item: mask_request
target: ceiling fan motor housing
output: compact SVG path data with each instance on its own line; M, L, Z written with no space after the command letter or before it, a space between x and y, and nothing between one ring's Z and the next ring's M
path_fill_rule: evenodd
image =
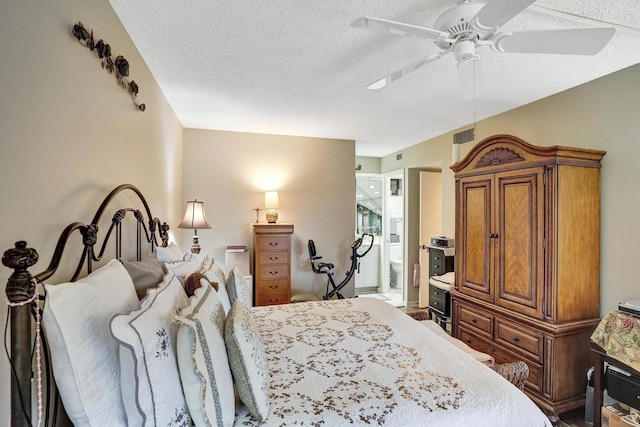
M442 14L435 22L434 28L441 31L449 33L452 39L460 39L465 38L470 41L478 37L477 29L472 25L471 21L480 10L484 7L485 3L475 3L463 2ZM434 43L439 47L445 50L451 47L455 43L439 40ZM456 48L456 56L458 55Z

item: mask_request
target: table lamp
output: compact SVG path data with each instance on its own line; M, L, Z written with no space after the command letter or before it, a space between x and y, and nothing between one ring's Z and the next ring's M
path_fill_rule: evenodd
M184 217L178 227L178 228L189 229L194 229L193 242L191 249L191 253L199 253L201 249L200 245L198 243L197 229L210 229L211 227L207 220L203 202L195 200L191 201L187 201L186 211Z
M269 191L265 193L265 209L267 209L266 214L266 218L268 223L276 223L278 218L278 213L276 209L279 207L279 200L277 191Z

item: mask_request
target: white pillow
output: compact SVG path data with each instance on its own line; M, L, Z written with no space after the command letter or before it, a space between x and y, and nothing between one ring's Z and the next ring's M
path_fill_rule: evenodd
M249 307L253 306L252 300L252 296L249 284L242 273L240 271L238 267L234 267L229 273L226 284L227 290L231 303L233 303L236 299L243 303Z
M111 337L109 329L110 320L114 315L131 312L139 305L132 279L118 260L113 260L85 278L72 283L53 285L45 284L46 298L43 315L43 323L50 349L54 375L65 409L74 425L91 426L127 426L127 419L120 391L120 366L118 362L118 345Z
M233 304L225 323L225 340L229 362L235 383L238 395L249 411L260 423L267 419L270 404L269 393L269 375L265 350L255 321L249 307L237 300Z
M177 311L187 305L187 297L179 281L173 273L168 273L159 287L149 290L146 297L142 300L140 309L127 314L115 316L111 322L111 331L113 336L120 345L119 353L121 370L120 385L123 400L129 425L144 426L189 425L190 419L181 386L175 351L178 328L178 324L173 318Z
M181 324L178 334L177 346L178 362L183 389L191 417L197 427L206 426L233 426L235 415L235 401L233 381L224 343L224 326L225 312L215 290L207 283L203 283L201 287L195 290L194 296L189 300L189 306L174 318Z
M225 315L228 314L231 307L229 296L226 287L226 281L227 279L223 267L215 260L210 270L208 270L205 274L210 281L218 283L218 294L225 310Z
M174 242L170 242L166 247L156 247L156 254L158 259L162 262L170 262L181 261L185 259L188 254L183 253Z
M204 256L196 254L186 261L180 261L165 263L166 269L173 271L183 285L188 276L195 272L198 272L204 274L209 271L214 263L213 259L210 255Z

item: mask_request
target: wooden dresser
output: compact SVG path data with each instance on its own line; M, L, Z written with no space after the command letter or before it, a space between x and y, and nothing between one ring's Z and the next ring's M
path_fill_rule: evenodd
M293 224L279 223L257 223L253 225L254 235L254 304L258 306L289 303L291 299L291 237L294 228Z
M456 196L456 237L455 287L452 292L454 313L453 334L473 348L493 355L498 363L520 360L527 362L530 372L524 391L546 412L557 415L585 404L586 374L592 363L589 337L599 322L600 301L600 162L606 152L554 146L537 148L509 135L495 135L477 144L465 158L451 167L455 174Z

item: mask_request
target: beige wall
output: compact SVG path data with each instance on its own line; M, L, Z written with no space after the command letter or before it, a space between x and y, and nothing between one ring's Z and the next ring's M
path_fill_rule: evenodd
M602 163L601 242L601 314L615 310L619 301L640 298L637 282L637 255L640 251L640 228L637 223L640 216L640 146L638 132L638 112L640 108L640 64L520 108L479 122L476 126L476 141L498 133L512 134L532 144L544 146L559 145L598 149L608 151ZM395 154L382 158L382 171L424 166L439 162L443 164L443 234L454 236L454 176L447 166L451 164L451 148L454 131L403 150L403 160L395 161ZM462 157L472 148L475 141L461 146Z
M145 195L154 215L176 224L182 193L182 128L143 61L106 0L88 2L76 0L3 1L0 13L0 154L0 247L2 251L11 248L16 241L23 239L40 253L40 260L33 269L34 274L44 270L53 251L58 235L67 224L73 221L90 221L99 203L113 187L125 182L137 185ZM72 25L78 20L112 45L113 54L123 54L129 61L131 75L140 86L140 98L149 108L143 113L136 110L127 94L101 66L95 54L79 44L71 35ZM0 420L7 421L9 413L9 366L5 357L0 357ZM2 266L0 270L0 286L3 290L10 271ZM0 318L5 319L7 310L4 302L0 307Z
M256 218L255 207L264 208L264 191L278 190L280 204L278 222L294 223L294 234L292 240L292 289L323 295L325 291L326 281L311 271L306 242L312 238L324 262L334 262L337 281L342 279L349 263L350 247L355 233L355 206L354 141L185 129L184 134L184 198L190 199L196 198L205 202L206 213L213 229L198 231L203 252L209 253L223 263L226 245L245 245L252 248L252 224ZM188 250L191 243L189 235L184 234L180 247ZM260 211L260 222L265 222L264 211ZM350 294L354 293L352 280Z

